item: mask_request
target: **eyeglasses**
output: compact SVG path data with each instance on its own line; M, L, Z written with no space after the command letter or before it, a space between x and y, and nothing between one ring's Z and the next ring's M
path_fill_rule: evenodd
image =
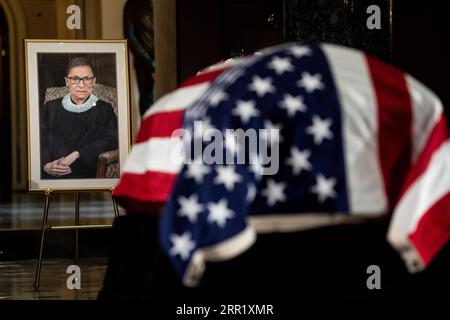
M92 84L95 77L95 76L91 77L82 77L84 78L76 77L65 77L69 79L72 84L79 84L82 80L85 85L89 85Z

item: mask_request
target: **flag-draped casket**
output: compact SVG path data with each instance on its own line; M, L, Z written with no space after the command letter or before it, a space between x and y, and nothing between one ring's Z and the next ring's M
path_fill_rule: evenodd
M302 46L295 44L285 44L263 50L260 54L208 70L182 84L178 89L157 101L146 114L114 195L128 211L149 213L155 203L165 203L160 226L160 242L177 272L186 285L196 285L200 280L206 261L220 261L237 256L254 243L258 232L287 232L363 219L387 214L392 215L387 239L401 255L411 272L423 270L450 238L450 147L446 122L443 116L441 102L429 89L411 76L360 51L329 44ZM249 139L235 140L237 131Z

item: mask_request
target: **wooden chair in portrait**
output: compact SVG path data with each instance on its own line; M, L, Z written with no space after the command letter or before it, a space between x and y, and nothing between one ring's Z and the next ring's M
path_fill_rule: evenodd
M119 149L112 150L102 153L98 156L96 178L119 178L120 174L119 157ZM113 108L117 117L118 108L117 103L117 93L116 89L111 87L96 83L92 93L98 97L98 98L110 104ZM48 101L61 98L69 93L69 89L65 86L61 87L51 87L46 89L44 101L44 105Z

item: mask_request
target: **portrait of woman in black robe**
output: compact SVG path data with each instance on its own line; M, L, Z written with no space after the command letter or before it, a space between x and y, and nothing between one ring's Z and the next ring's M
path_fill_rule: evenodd
M70 90L69 94L61 98L49 101L40 109L41 179L79 179L96 177L97 159L101 153L118 148L117 125L117 118L111 105L92 94L96 79L93 68L87 59L78 57L71 60L66 69L65 83Z

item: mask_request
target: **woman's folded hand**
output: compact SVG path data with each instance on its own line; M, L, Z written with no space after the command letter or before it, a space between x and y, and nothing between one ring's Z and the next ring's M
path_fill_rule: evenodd
M44 168L43 166L44 171L50 175L57 177L71 173L71 169L69 166L62 164L61 163L62 160L66 158L63 157L62 158L55 160L44 165Z

